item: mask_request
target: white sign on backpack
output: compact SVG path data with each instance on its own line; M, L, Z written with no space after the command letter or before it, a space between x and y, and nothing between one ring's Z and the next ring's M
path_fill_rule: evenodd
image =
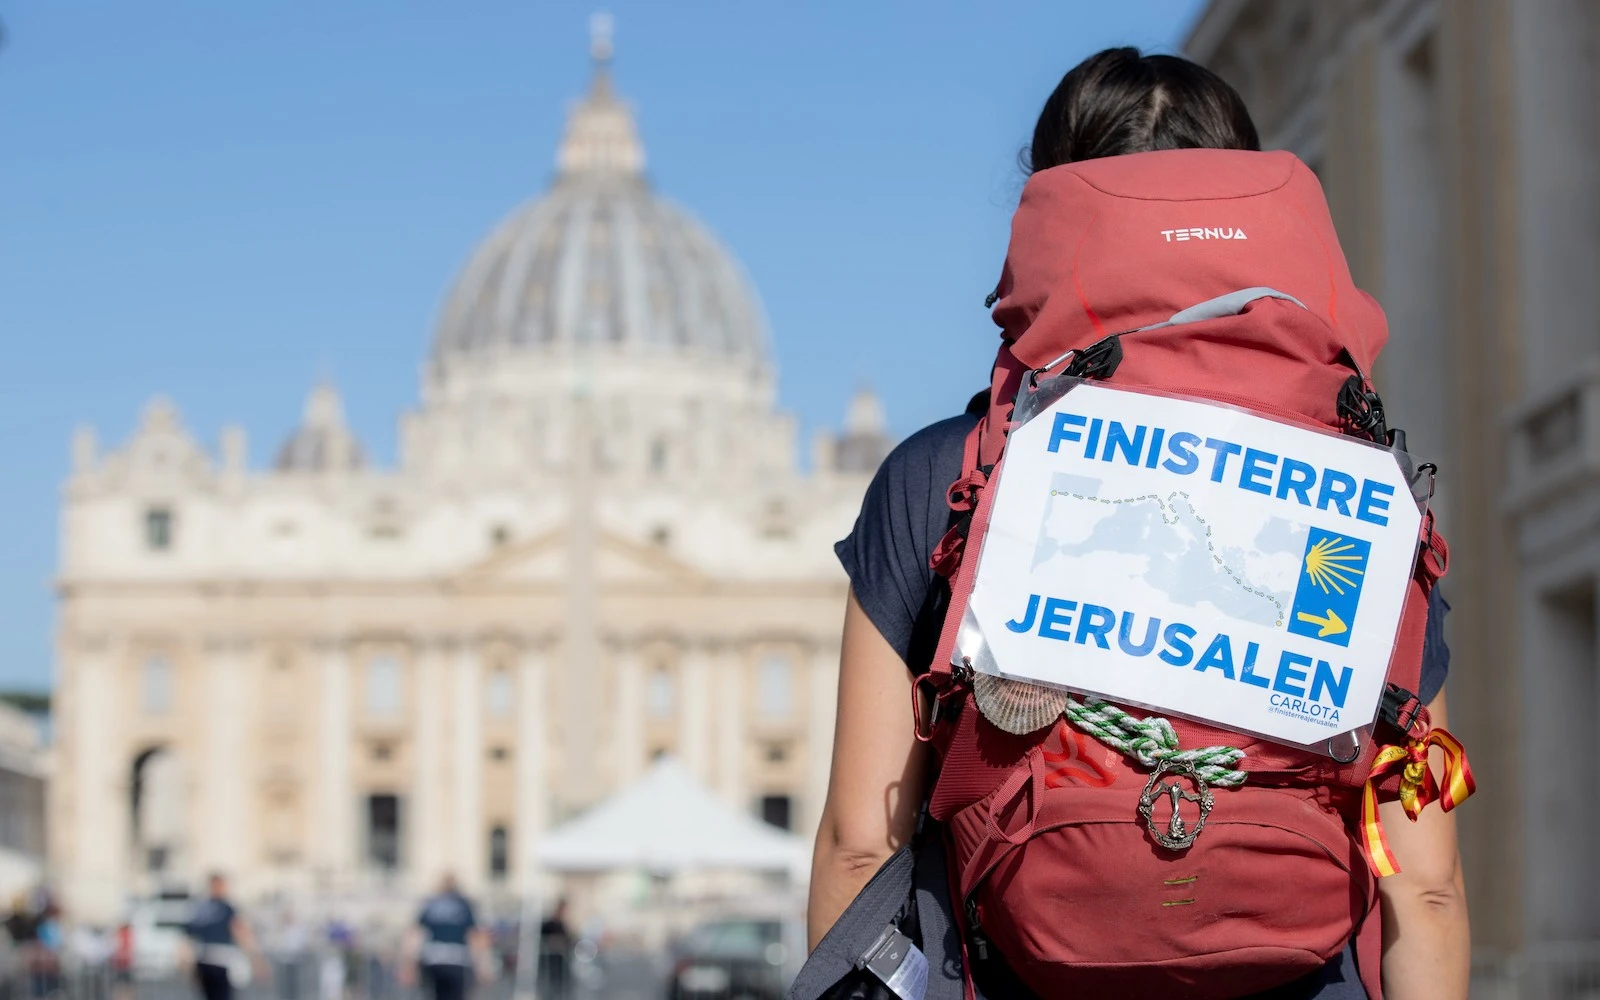
M1309 748L1368 725L1376 715L1414 563L1422 515L1393 453L1350 438L1309 430L1210 402L1080 384L1010 433L967 612L988 649L974 666L1010 678L1051 684Z

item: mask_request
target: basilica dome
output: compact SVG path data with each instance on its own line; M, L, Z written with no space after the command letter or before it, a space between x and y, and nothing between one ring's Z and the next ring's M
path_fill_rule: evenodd
M653 193L644 174L644 153L627 106L614 95L608 73L610 42L600 37L595 42L595 73L589 92L574 108L557 155L555 180L546 194L511 213L473 254L446 299L433 344L434 363L445 368L530 354L564 352L583 344L645 359L667 354L764 366L768 359L767 335L759 300L739 264L707 229L682 209Z

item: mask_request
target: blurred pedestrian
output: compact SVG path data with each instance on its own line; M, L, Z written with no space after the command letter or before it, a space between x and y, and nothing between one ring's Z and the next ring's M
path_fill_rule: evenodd
M193 944L196 980L205 1000L231 1000L234 990L249 984L252 971L264 974L265 968L253 932L228 899L226 881L221 874L212 874L208 881L208 896L196 908L185 929Z
M285 909L281 915L269 945L276 969L275 979L281 1000L299 1000L304 965L308 956L310 943L310 929L292 909Z
M12 994L16 996L38 997L40 988L35 981L35 954L38 948L38 923L37 912L29 895L25 893L18 893L14 898L4 922L4 927L14 949L18 970L26 975L28 990L26 994Z
M134 992L133 986L134 968L133 937L132 925L126 922L119 925L115 932L113 953L111 959L112 983L112 1000L133 1000Z
M375 915L368 920L363 936L363 955L365 994L367 1000L388 1000L393 991L394 975L387 958L391 954L390 941L380 918Z
M420 968L423 977L436 1000L464 1000L472 983L474 969L486 979L492 976L487 936L477 922L471 903L460 891L453 876L445 876L438 893L426 900L408 940L401 966L402 986L408 986L416 968Z
M322 1000L342 1000L345 994L346 971L343 951L331 946L323 955L318 965L318 975L319 995Z
M323 930L322 955L318 968L319 994L322 1000L342 1000L348 993L352 978L352 973L349 967L349 958L354 931L340 916L329 919Z
M36 940L37 923L32 905L26 893L18 893L13 898L10 909L4 921L4 927L14 944L20 948L29 942Z
M40 888L35 894L33 905L36 915L34 919L34 936L28 951L28 962L33 995L36 999L54 995L60 988L63 934L60 909L46 889Z
M343 995L350 997L361 997L365 995L364 984L364 970L357 929L353 924L341 919L331 923L329 929L329 944L338 952L343 973Z
M90 924L78 923L73 926L66 938L63 954L64 972L72 984L68 992L77 1000L109 1000L112 989L112 969L116 948L115 934Z
M568 904L566 898L560 898L550 915L541 921L539 935L539 981L544 991L553 997L563 997L568 994L570 975L570 957L572 953L573 939L567 922Z

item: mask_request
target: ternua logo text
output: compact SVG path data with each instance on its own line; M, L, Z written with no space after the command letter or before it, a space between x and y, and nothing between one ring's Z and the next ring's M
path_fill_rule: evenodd
M1185 228L1162 230L1161 232L1166 242L1183 241L1194 239L1199 240L1217 239L1242 240L1247 239L1246 233L1242 228L1230 227L1205 227L1201 228Z

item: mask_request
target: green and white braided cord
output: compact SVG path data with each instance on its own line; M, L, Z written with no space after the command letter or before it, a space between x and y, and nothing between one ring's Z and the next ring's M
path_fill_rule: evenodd
M1162 760L1193 764L1205 784L1223 787L1238 787L1246 781L1247 773L1233 767L1245 757L1244 751L1233 747L1217 746L1179 750L1177 733L1169 721L1156 715L1140 719L1106 702L1095 700L1084 703L1068 696L1064 713L1070 722L1105 745L1137 760L1142 766L1154 769Z

